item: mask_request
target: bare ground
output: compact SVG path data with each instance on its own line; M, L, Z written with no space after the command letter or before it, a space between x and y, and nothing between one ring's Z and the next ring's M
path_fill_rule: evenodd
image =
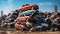
M14 31L0 31L0 34L60 34L60 32L26 32Z
M8 29L2 28L4 29L0 29L0 34L60 34L60 32L59 31L53 32L48 31L46 32L21 32L14 29L6 28Z

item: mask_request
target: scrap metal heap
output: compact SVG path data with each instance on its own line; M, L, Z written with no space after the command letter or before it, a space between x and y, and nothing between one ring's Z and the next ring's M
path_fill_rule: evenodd
M4 19L2 15L2 19L3 18L1 22L1 27L3 27L8 28L6 27L15 28L18 30L23 31L46 31L52 29L54 27L50 27L56 25L56 24L49 25L43 16L40 15L38 9L39 11L39 7L35 4L28 4L24 5L17 10L12 13L10 13L6 16L5 14Z

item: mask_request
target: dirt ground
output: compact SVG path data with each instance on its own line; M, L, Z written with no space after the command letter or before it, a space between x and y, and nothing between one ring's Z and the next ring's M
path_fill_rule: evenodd
M21 32L14 29L11 29L7 28L9 29L4 28L2 29L0 29L0 34L60 34L60 32L59 31L53 32L48 31L46 32Z
M14 31L0 31L0 34L60 34L60 32L26 32Z

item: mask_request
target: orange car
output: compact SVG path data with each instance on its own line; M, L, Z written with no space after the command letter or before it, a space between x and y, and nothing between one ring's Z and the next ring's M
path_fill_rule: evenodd
M20 21L26 21L27 18L29 18L29 16L25 16L21 17L16 18Z
M20 8L17 10L22 11L28 10L33 8L33 9L37 10L38 8L38 6L34 4L30 5L28 5Z
M23 11L31 9L31 6L29 5L27 6L25 6L18 9L19 11Z

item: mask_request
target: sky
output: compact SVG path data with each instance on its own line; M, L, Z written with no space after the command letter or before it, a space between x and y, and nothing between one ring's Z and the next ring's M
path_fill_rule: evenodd
M58 11L60 11L60 0L0 0L0 12L3 11L4 11L4 14L8 14L8 13L17 9L23 5L28 4L35 4L39 6L39 10L43 12L47 11L48 12L53 12L54 10L54 5L57 5L58 7Z

